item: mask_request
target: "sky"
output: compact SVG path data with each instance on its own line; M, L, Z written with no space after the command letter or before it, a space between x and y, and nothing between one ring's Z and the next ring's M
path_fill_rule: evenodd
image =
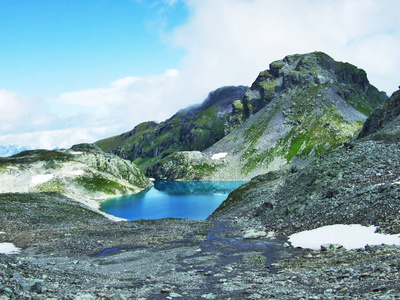
M77 143L92 142L128 131L141 122L153 120L158 122L167 119L180 109L203 101L211 91L226 85L251 85L260 71L266 70L271 62L291 54L323 51L336 60L349 62L366 71L371 84L391 95L400 85L400 23L398 16L400 1L395 0L150 0L0 0L0 146L15 145L33 148L67 148Z

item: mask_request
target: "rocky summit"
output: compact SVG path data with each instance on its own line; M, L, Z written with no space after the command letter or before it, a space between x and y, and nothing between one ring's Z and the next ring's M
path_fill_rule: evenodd
M370 84L364 71L348 63L338 62L320 51L301 55L292 55L270 64L269 69L261 72L241 100L234 102L236 110L241 112L241 120L244 120L239 126L208 148L202 151L201 155L184 152L171 154L147 169L147 175L156 179L177 180L248 180L255 176L270 171L278 170L285 166L295 165L299 167L306 164L311 159L330 152L355 136L361 128L368 115L388 97ZM223 159L214 158L219 154L224 154Z

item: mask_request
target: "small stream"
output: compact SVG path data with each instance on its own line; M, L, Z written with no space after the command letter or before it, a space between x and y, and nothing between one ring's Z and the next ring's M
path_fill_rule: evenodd
M232 233L234 229L228 221L215 221L214 226L207 235L206 240L200 243L201 248L203 253L212 252L218 252L222 254L222 259L220 262L221 265L228 265L237 262L238 258L234 256L241 253L258 252L267 258L265 266L270 269L271 265L279 260L284 249L282 245L287 240L283 239L273 239L275 240L267 239L245 239Z

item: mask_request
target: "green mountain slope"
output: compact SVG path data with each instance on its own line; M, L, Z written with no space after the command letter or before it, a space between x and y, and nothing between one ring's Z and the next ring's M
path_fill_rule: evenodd
M266 172L279 169L289 164L304 165L311 158L331 151L351 139L359 131L368 115L387 98L386 94L379 91L369 83L365 72L350 64L336 61L324 53L316 52L302 55L292 55L270 64L269 69L261 72L238 105L242 106L244 122L229 134L198 155L193 156L186 152L173 154L148 169L146 174L157 179L180 180L245 180ZM227 154L223 159L211 159L218 153Z
M354 140L326 155L318 158L301 170L271 172L257 177L233 192L229 196L213 214L211 218L224 219L242 219L252 226L261 226L268 231L272 230L285 235L300 231L313 229L324 225L341 224L361 224L367 226L373 225L381 227L381 231L392 233L400 233L400 221L398 214L400 207L399 195L400 187L400 91L396 91L389 100L372 113L363 127L363 137ZM385 118L390 115L390 120Z
M100 202L106 199L123 195L137 193L152 186L152 182L131 162L109 153L105 153L95 146L90 144L78 144L67 150L35 150L25 151L10 157L0 158L0 193L26 193L55 192L63 194L88 206L97 209Z
M243 122L243 108L240 101L249 87L239 86L237 87L224 87L211 92L208 97L202 104L183 109L167 120L158 124L154 122L147 122L139 124L132 130L123 134L96 142L97 145L104 151L113 153L134 162L143 170L168 155L177 151L186 151L197 150L201 151L209 147L222 138Z

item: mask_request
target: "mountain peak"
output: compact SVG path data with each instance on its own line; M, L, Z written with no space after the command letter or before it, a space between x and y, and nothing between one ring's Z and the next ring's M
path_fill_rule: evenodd
M240 102L234 103L242 112L240 125L234 130L203 152L203 156L210 159L215 153L228 153L222 162L209 161L209 167L205 167L204 159L189 160L189 156L183 160L179 154L166 158L147 170L147 175L156 178L189 180L194 179L189 171L203 166L203 178L197 172L195 177L207 180L239 180L248 179L268 171L278 170L288 164L304 165L312 158L331 151L354 137L370 113L387 98L386 94L379 91L369 83L365 71L347 63L335 61L327 54L320 52L290 55L271 63L268 69L260 73ZM181 169L188 170L182 178L169 178L166 174L178 174L171 171L170 167L178 168L182 163L187 164Z

